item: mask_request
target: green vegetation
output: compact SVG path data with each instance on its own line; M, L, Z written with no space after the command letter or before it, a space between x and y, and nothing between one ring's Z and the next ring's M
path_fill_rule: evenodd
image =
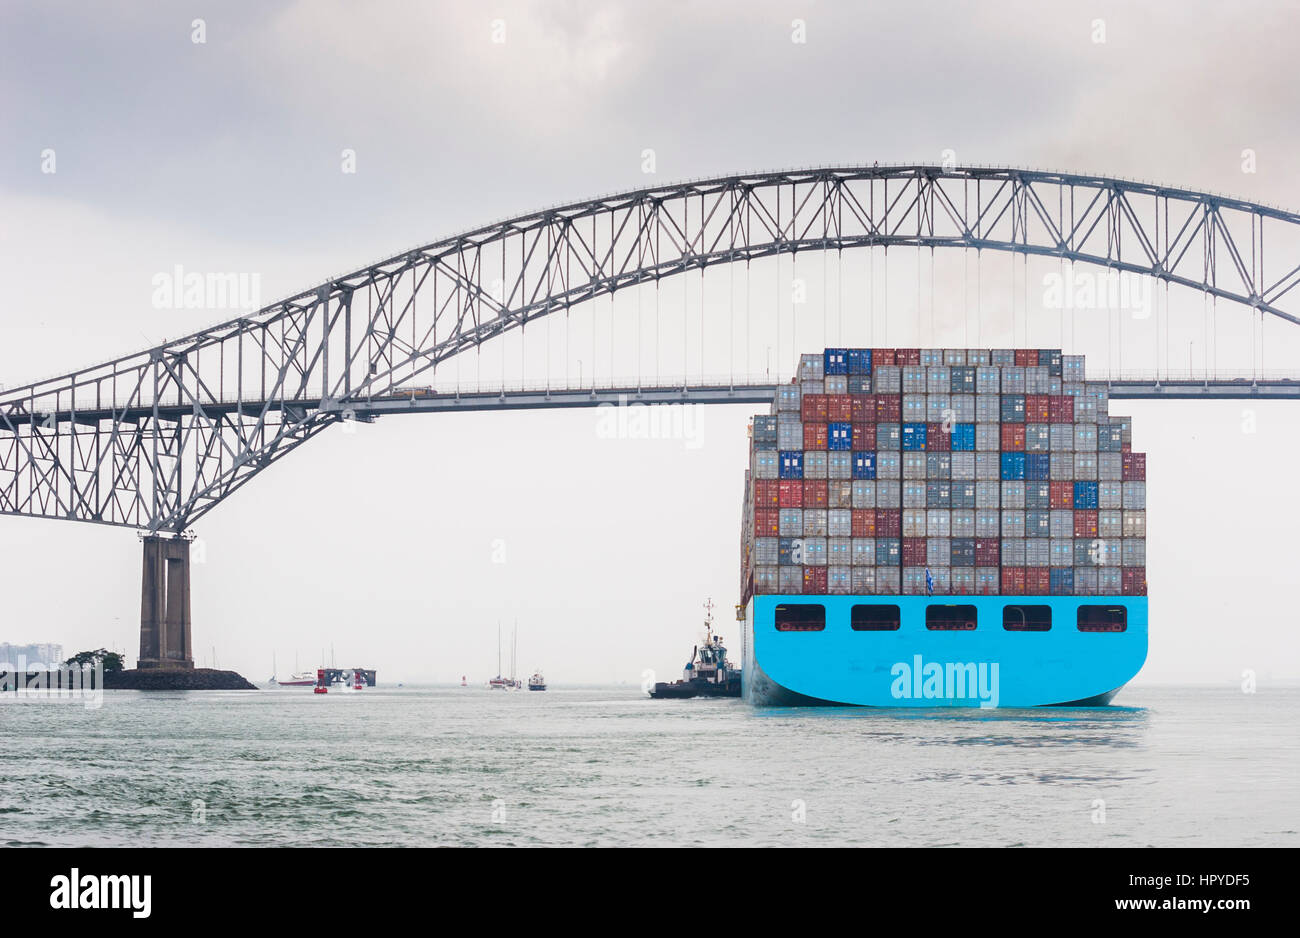
M65 665L81 667L94 667L97 663L102 662L104 674L122 671L124 668L123 655L101 648L96 650L79 652L65 661Z

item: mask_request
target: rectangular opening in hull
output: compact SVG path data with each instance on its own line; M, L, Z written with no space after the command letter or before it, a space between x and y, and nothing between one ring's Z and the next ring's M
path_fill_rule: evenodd
M976 629L977 619L977 613L975 605L929 605L926 610L926 626L927 630L952 631L967 631Z
M775 606L775 626L777 631L822 631L825 627L825 607L820 604L808 604L783 604Z
M1125 632L1127 625L1127 608L1121 606L1082 605L1078 609L1077 627L1080 632Z
M1046 605L1035 605L1006 605L1003 610L1003 625L1005 631L1049 631L1051 627L1051 607Z
M901 620L900 606L891 604L873 604L869 605L854 605L851 609L851 628L855 631L893 631L899 629Z

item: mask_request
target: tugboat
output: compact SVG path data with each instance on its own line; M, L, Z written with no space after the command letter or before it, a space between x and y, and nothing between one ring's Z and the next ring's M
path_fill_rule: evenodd
M741 697L741 670L731 666L727 659L727 651L722 642L722 637L713 633L712 599L705 603L706 613L705 625L706 634L704 643L693 650L692 659L685 665L683 679L671 683L657 682L648 696L655 699L680 699L700 696L715 697Z
M544 677L540 671L536 671L528 680L528 691L546 691L546 685Z

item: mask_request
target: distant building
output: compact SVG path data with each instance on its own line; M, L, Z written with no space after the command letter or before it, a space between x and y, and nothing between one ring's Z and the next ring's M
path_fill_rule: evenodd
M37 643L21 645L8 643L0 643L0 671L6 665L18 666L21 659L29 669L33 664L51 666L62 663L65 658L62 645L57 643Z

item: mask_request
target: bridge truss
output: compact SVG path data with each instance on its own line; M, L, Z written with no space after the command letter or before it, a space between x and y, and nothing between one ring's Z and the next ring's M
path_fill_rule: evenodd
M1148 276L1300 325L1300 215L1218 195L1108 178L999 168L948 168L914 165L826 169L733 176L625 192L512 218L402 253L247 315L124 358L0 393L0 513L132 527L155 534L179 534L270 465L337 421L395 413L467 408L460 398L417 399L414 394L444 363L551 314L627 288L696 270L793 253L881 246L952 247L1049 257ZM648 389L611 387L576 393L509 391L479 395L476 409L592 404ZM1195 381L1182 388L1141 381L1133 390L1157 397L1293 396L1288 382L1252 382L1249 389ZM738 403L772 393L770 383L662 390L667 399Z

